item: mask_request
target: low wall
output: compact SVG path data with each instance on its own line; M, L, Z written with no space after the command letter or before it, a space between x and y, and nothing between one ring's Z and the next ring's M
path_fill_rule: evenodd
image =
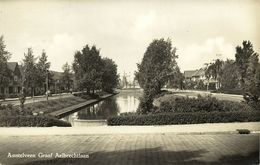
M79 104L64 108L60 110L50 113L50 115L55 116L53 117L61 118L67 115L67 114L75 112L81 109L81 108L85 108L85 107L93 105L105 99L113 96L117 94L108 94L103 96L102 96L98 99L94 99L88 100L85 102Z

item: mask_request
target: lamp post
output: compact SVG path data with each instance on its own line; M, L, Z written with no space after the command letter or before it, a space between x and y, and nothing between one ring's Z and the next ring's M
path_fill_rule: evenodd
M48 76L49 70L46 70L46 100L48 101L49 90L48 87Z

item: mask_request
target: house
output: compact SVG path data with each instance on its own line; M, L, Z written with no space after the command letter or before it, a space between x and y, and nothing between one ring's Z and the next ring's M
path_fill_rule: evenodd
M62 81L63 73L61 72L54 71L50 71L50 72L52 75L53 82L50 86L51 93L53 93L68 92L74 90L74 84L75 86L73 79L74 81L74 74L71 74L71 81L70 79L69 84L66 84L66 83Z
M205 68L199 68L201 69L194 70L190 70L184 71L185 83L190 84L194 83L197 84L202 81L204 85L208 86L206 87L212 90L219 89L221 86L221 84L216 80L211 77L208 79L207 79L205 74L206 70ZM195 89L197 86L198 85L193 85L195 86L190 87Z
M17 62L9 62L8 61L7 66L10 72L10 76L8 80L8 85L6 86L4 86L0 84L0 95L7 97L17 97L17 96L20 92L22 84L22 76L21 69L18 64Z
M188 71L184 71L184 76L185 80L183 81L188 82L189 82L193 80L192 77L197 71L198 70L186 70Z
M201 69L194 70L190 70L184 71L184 73L185 81L188 82L192 81L196 82L202 80L204 82L206 79L205 73L205 69L203 68L199 68Z
M192 76L192 80L195 81L203 81L203 83L206 79L205 73L205 69L204 68L200 68L200 69L195 71Z

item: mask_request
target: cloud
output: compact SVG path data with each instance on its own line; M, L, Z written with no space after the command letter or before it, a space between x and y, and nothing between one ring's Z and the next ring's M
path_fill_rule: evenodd
M66 63L66 62L71 63L73 60L75 51L77 50L81 50L84 45L84 41L83 41L82 37L69 35L69 34L64 33L62 34L55 34L52 40L48 45L46 49L47 54L49 59L52 63L52 69L54 70L61 71L62 65Z
M179 56L178 63L181 69L183 68L188 69L198 69L204 66L205 63L208 63L215 59L220 59L224 60L229 59L234 59L235 51L235 46L225 41L224 37L216 37L214 38L209 38L203 43L202 44L194 43L185 47L181 50L180 48L179 52Z
M136 32L140 32L145 30L154 23L156 18L156 14L155 11L149 11L149 12L143 15L137 17L136 21L135 19L134 27Z

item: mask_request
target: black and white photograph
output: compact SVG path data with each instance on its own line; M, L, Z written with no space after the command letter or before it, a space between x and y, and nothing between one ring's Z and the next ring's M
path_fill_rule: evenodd
M97 0L0 0L0 165L191 165L195 164L220 165L259 165L260 118L260 0Z

